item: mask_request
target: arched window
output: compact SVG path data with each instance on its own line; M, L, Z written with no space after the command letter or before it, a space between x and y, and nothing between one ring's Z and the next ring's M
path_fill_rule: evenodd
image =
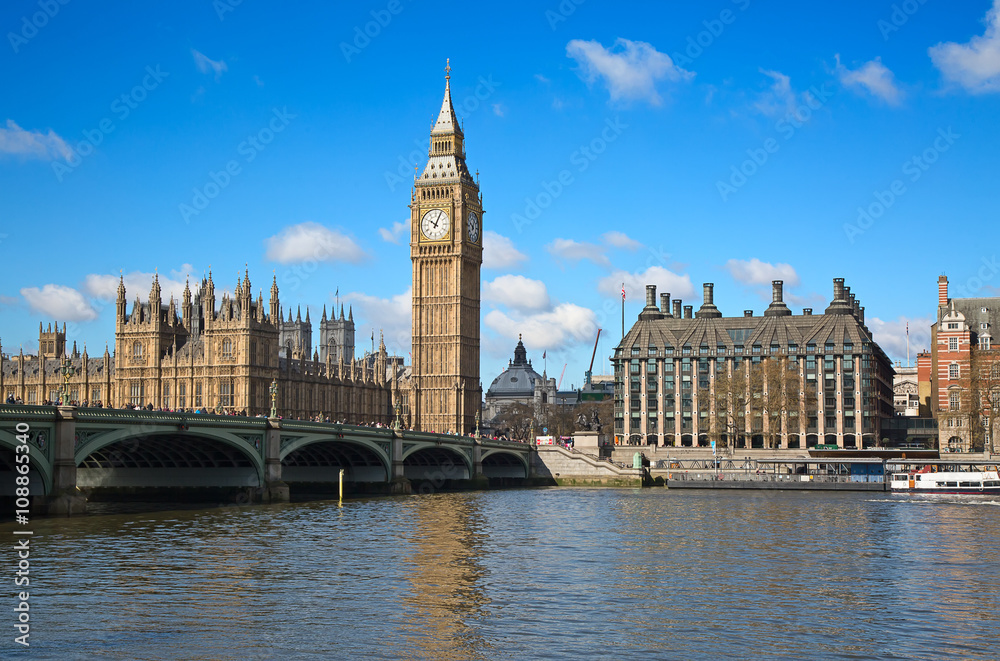
M133 345L133 357L136 359L141 359L143 356L143 346L141 342L135 342Z
M227 338L223 340L222 347L222 356L225 358L233 358L233 351L232 340Z

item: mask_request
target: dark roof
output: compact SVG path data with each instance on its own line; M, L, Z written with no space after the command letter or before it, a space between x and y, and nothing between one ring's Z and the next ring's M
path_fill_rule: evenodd
M510 361L507 369L494 379L486 394L487 397L501 396L506 397L527 397L533 395L536 380L543 378L532 367L526 356L526 350L520 339L514 353L514 358Z

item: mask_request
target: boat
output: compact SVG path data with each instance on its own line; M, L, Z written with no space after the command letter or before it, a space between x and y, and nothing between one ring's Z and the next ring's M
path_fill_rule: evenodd
M990 470L976 471L938 471L936 466L928 466L909 472L893 472L890 477L890 490L894 492L916 494L948 494L979 495L1000 494L1000 467L994 466Z

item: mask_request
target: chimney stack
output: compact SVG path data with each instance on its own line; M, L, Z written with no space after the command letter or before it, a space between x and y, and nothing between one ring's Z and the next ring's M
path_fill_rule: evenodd
M841 301L845 300L844 278L834 278L833 281L834 288L834 292L833 301Z
M803 315L806 316L812 316L813 312L813 308L803 308Z
M792 314L783 301L783 280L772 280L772 302L764 312L764 316L789 316Z
M693 307L692 305L686 305L688 306L684 306L684 318L687 319L692 319Z
M864 325L865 312L865 308L862 306L860 307L859 308L858 319L861 324Z
M682 299L675 299L673 302L673 316L679 320L682 316Z
M651 307L656 308L656 285L646 285L646 307L649 308Z
M666 317L672 316L670 307L670 293L669 292L665 293L660 293L660 310L662 314Z
M946 275L940 275L938 281L938 307L946 307L948 304L948 280Z
M714 283L703 283L703 304L696 314L696 318L719 318L723 316L714 303Z
M744 317L753 317L753 310L751 309L748 309L744 310Z

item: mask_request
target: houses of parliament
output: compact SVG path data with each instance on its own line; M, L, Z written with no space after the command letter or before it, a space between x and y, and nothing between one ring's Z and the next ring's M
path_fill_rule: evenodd
M306 419L320 417L357 423L391 423L398 406L405 424L414 430L465 433L475 430L483 398L479 372L480 320L480 270L482 262L482 196L465 162L464 135L450 96L450 66L446 68L444 100L431 131L428 162L411 189L412 333L412 367L388 356L383 342L359 359L355 354L353 314L335 310L328 316L324 306L317 347L313 348L310 314L284 314L275 278L266 304L261 292L255 299L248 271L239 280L232 295L226 292L218 300L211 272L193 290L188 282L179 303L172 297L165 303L156 275L145 303L138 297L129 306L124 281L120 279L116 304L114 351L95 358L68 345L65 326L39 325L38 355L1 355L0 392L5 400L34 404L58 401L62 387L69 401L120 408L124 406L256 415L270 413L273 383L277 413L283 417Z

